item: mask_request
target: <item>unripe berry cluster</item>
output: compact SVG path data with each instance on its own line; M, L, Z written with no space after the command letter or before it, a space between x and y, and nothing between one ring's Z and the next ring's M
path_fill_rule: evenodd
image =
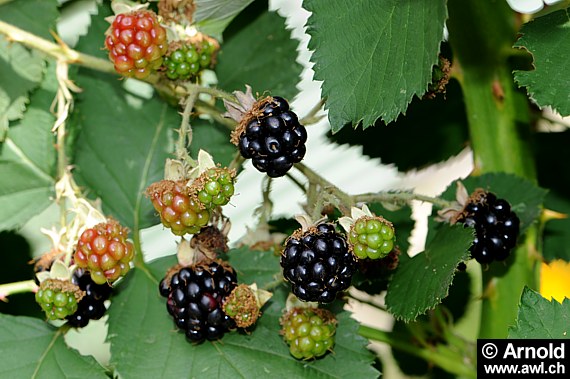
M56 279L48 279L42 282L35 296L36 301L44 311L49 320L63 319L70 315L74 314L78 308L78 303L83 296L83 292L75 285L69 282Z
M354 224L349 232L348 241L352 248L352 250L356 257L360 259L379 259L388 255L394 247L395 237L394 229L391 223L380 217L360 217Z
M294 308L283 316L281 320L282 330L282 334L286 342L289 346L291 355L298 359L309 359L323 356L327 351L332 349L335 340L336 322L332 313L323 309L311 308Z
M184 44L173 51L165 57L163 65L165 70L165 75L172 80L194 80L203 69L210 68L215 64L215 56L219 47L216 41L205 39L199 42Z

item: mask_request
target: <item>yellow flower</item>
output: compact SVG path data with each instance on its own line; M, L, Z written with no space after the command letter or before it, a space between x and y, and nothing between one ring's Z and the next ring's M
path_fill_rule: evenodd
M541 295L547 299L555 298L559 302L563 301L565 297L570 299L570 263L562 260L555 260L550 262L550 264L543 263L541 269L540 291Z

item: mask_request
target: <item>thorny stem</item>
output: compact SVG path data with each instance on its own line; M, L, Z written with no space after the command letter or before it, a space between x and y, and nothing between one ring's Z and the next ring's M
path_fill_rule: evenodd
M322 108L325 102L325 98L321 98L319 102L310 110L308 114L303 117L299 122L302 125L309 125L314 124L321 120L324 116L324 115L317 116L317 114Z
M217 88L208 87L204 87L196 84L186 84L188 91L193 91L199 93L203 93L208 94L212 96L234 102L237 102L237 99L233 95L226 92Z
M413 200L428 202L439 208L446 208L452 206L453 202L445 200L440 198L427 196L410 192L400 192L388 193L384 192L349 195L330 182L302 163L298 163L294 165L308 180L310 184L320 188L315 192L313 197L309 196L310 202L315 204L312 212L314 216L320 212L327 201L338 207L344 213L348 213L351 206L357 203L366 202L370 203L375 202L387 202L395 204L408 205ZM332 202L336 197L338 204ZM327 195L333 198L327 200Z
M237 171L238 169L243 163L245 159L241 156L241 155L239 151L235 153L234 157L230 163L228 168L230 169L234 169Z
M196 109L199 113L208 115L212 117L215 121L225 126L227 129L232 130L236 127L236 123L230 119L224 117L220 114L220 110L214 106L201 100L196 100Z
M388 332L362 325L358 328L358 333L362 336L369 339L389 344L393 348L405 352L423 359L459 376L471 378L476 378L476 372L471 365L467 365L460 353L445 349L445 346L439 346L432 348L422 348L411 343L404 337L392 332Z
M193 135L192 128L190 123L190 119L198 93L192 89L189 89L188 97L181 103L184 105L184 110L182 114L182 120L178 131L179 135L176 150L176 154L178 159L184 161L191 161L188 151L187 147L191 144Z
M267 224L270 218L272 212L273 206L273 202L271 201L270 194L272 186L273 180L269 177L264 177L264 187L262 193L262 197L263 201L260 214L260 219L259 221L260 225Z
M14 294L30 292L35 292L38 287L33 280L28 280L24 281L3 284L0 285L0 301L7 301L7 297Z

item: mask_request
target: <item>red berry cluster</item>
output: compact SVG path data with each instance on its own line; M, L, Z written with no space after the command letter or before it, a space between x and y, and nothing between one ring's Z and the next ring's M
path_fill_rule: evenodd
M109 52L109 58L114 64L116 71L121 74L128 77L135 77L139 79L143 79L149 76L151 72L158 69L162 65L163 57L166 53L168 48L167 38L165 29L160 25L154 12L143 10L140 10L117 15L112 24L105 41L105 45Z

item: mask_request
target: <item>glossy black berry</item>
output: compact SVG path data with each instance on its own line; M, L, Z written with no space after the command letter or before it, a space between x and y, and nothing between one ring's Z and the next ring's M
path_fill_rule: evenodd
M299 122L296 114L289 110L289 105L286 100L280 97L273 97L260 108L260 115L249 122L239 138L238 146L242 156L247 159L252 159L253 166L259 171L266 173L271 177L281 177L295 164L302 160L306 152L305 143L307 139L306 129Z
M336 232L332 224L326 223L317 226L300 235L293 234L288 240L282 253L280 261L285 279L292 284L292 292L300 299L306 301L317 301L323 303L331 303L336 297L337 293L345 290L350 286L353 275L356 269L356 260L349 250L345 239L342 235Z
M76 327L85 327L90 320L98 320L105 314L106 308L104 302L111 296L112 288L108 283L100 284L96 284L92 279L89 273L81 269L77 269L73 275L71 281L78 286L81 290L85 291L85 296L79 301L77 311L66 318L70 325Z
M502 261L508 258L511 250L515 247L520 227L520 222L518 217L511 209L510 205L506 200L498 198L493 193L481 191L465 206L463 215L459 217L458 222L462 222L467 227L474 227L476 232L476 236L470 250L471 256L477 260L480 264L487 264L493 261Z
M185 332L187 339L194 343L199 343L205 340L216 340L222 337L227 331L236 327L234 321L222 311L223 300L228 296L237 284L237 277L235 271L230 266L214 261L202 263L195 266L182 268L170 277L162 280L159 285L159 291L162 296L167 297L167 311L172 316L177 327Z

